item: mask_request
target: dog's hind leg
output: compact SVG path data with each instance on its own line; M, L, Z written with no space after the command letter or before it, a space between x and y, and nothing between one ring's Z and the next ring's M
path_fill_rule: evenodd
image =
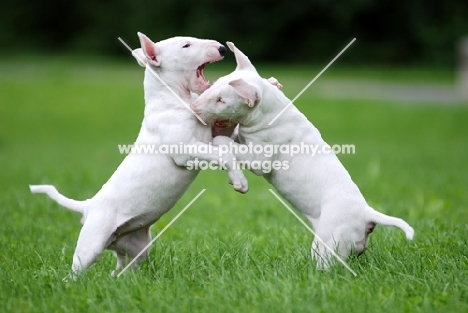
M349 255L350 251L350 247L348 243L342 238L342 232L338 229L333 230L325 228L320 228L316 231L316 235L313 241L311 250L312 258L317 261L317 269L327 270L339 261L337 258L341 259L340 263L342 263L346 260Z
M330 267L333 263L333 256L331 252L326 248L324 242L315 238L312 243L311 252L312 259L316 261L317 263L317 268L321 270L329 270ZM335 248L333 246L329 248ZM331 245L326 244L329 246Z
M127 260L127 254L115 251L114 250L117 261L116 269L111 272L111 276L114 277L116 277L120 271L124 268Z
M116 276L125 266L135 258L138 257L133 264L133 268L138 268L140 264L145 261L149 253L149 248L146 249L142 254L138 256L142 250L143 251L151 241L150 226L140 229L118 238L109 248L115 251L117 259L117 264L116 269L112 272L111 276Z
M88 218L85 222L82 228L78 239L73 258L72 271L72 276L75 280L80 273L87 268L101 255L107 244L109 239L115 230L113 223L105 222L103 218L97 218L94 215L93 218Z
M151 237L150 228L152 226L148 226L132 234L131 239L130 238L132 244L127 251L127 254L133 259L137 257L137 255L147 247L151 241ZM133 265L136 269L140 264L145 261L149 253L151 247L148 247L138 258Z

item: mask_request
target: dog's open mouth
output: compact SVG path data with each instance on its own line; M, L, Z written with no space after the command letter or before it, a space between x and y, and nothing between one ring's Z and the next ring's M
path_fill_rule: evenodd
M205 77L204 77L203 73L204 67L209 63L205 63L203 64L197 68L196 72L197 76L198 79L200 76L206 81Z
M235 123L230 120L216 120L214 123L214 125L218 128L226 128L230 127Z
M196 73L198 79L200 79L201 78L205 84L210 85L209 82L210 81L207 81L204 75L204 69L207 64L211 63L213 62L206 62L197 68Z
M197 80L199 80L200 85L204 86L203 87L203 90L200 92L202 92L207 89L211 86L208 80L205 78L204 73L205 66L212 63L216 62L223 59L223 57L218 58L220 59L215 59L204 63L197 68L196 73Z

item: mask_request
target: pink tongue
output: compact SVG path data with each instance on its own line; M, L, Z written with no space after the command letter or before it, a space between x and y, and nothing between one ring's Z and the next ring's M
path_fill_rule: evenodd
M202 78L206 81L205 77L204 79L203 71L206 64L206 63L204 64L199 67L198 67L196 72L197 74L197 78L201 76L202 76Z
M231 124L229 121L230 120L218 120L220 121L215 121L214 124L217 128L226 128L232 125Z

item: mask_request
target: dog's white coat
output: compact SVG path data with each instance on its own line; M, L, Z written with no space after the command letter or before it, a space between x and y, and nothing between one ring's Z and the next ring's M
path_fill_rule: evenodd
M77 274L92 264L106 248L114 250L117 258L116 271L120 270L144 248L151 241L149 229L162 215L172 208L181 197L198 174L196 170L188 170L184 167L190 159L196 158L207 160L219 160L218 152L215 148L210 155L201 155L129 154L110 178L93 198L83 201L72 200L60 194L54 186L46 185L29 186L33 193L45 193L64 207L83 214L81 229L73 259L72 273ZM144 118L141 129L135 143L156 145L169 144L190 144L205 145L211 141L211 125L203 126L189 110L156 78L153 71L188 104L197 97L191 91L200 93L210 87L197 68L203 64L222 59L221 51L226 49L219 42L188 37L176 37L153 44L145 35L139 33L142 48L134 50L133 54L141 66L146 67L144 82L145 100ZM241 170L228 169L229 178L235 189L241 192L247 192L247 182ZM147 256L147 250L135 264L139 265ZM225 156L231 158L235 156Z
M251 162L255 160L289 161L289 169L272 170L268 175L259 170L252 171L258 175L263 175L278 191L286 199L298 210L304 214L312 224L317 235L332 249L346 260L351 251L362 252L366 247L369 235L377 224L396 226L405 231L407 239L413 239L414 230L404 220L379 213L370 207L344 167L334 153L314 155L296 155L292 157L282 154L274 155L270 158L260 155L237 154L237 160L246 160ZM239 123L238 135L240 144L298 144L303 143L320 147L327 145L319 132L293 104L270 127L268 123L290 102L279 89L272 86L272 82L261 78L247 57L231 43L227 43L236 56L237 68L233 73L219 79L191 105L192 109L205 120L209 121L229 119ZM333 260L332 255L316 237L312 246L312 256L317 259L318 268L328 268ZM213 144L232 144L232 139L221 136L214 139Z

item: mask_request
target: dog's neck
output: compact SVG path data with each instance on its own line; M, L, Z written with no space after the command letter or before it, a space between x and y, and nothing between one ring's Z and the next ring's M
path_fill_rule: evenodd
M239 138L240 142L263 140L265 142L298 142L302 140L306 142L311 142L316 139L318 144L322 142L319 132L295 106L291 105L283 112L281 111L291 102L282 92L265 80L263 87L262 97L259 103L254 106L249 114L244 117L239 123ZM314 129L312 137L297 129L298 125L311 125Z
M177 110L181 111L180 119L184 120L188 114L190 119L192 115L188 109L184 105L183 101L188 105L190 104L192 95L187 85L179 79L178 83L171 79L172 76L162 75L152 69L147 68L145 72L144 83L144 97L145 101L144 116L141 129L135 142L147 142L151 136L155 135L160 124L159 116L165 112ZM158 76L157 78L155 72Z
M152 67L145 70L144 86L145 94L145 100L147 105L151 103L156 99L161 98L162 95L169 95L173 97L175 101L180 102L173 93L174 93L188 104L190 103L191 97L191 93L189 89L189 82L188 78L180 80L184 73L180 74L176 72L163 73L157 69Z

